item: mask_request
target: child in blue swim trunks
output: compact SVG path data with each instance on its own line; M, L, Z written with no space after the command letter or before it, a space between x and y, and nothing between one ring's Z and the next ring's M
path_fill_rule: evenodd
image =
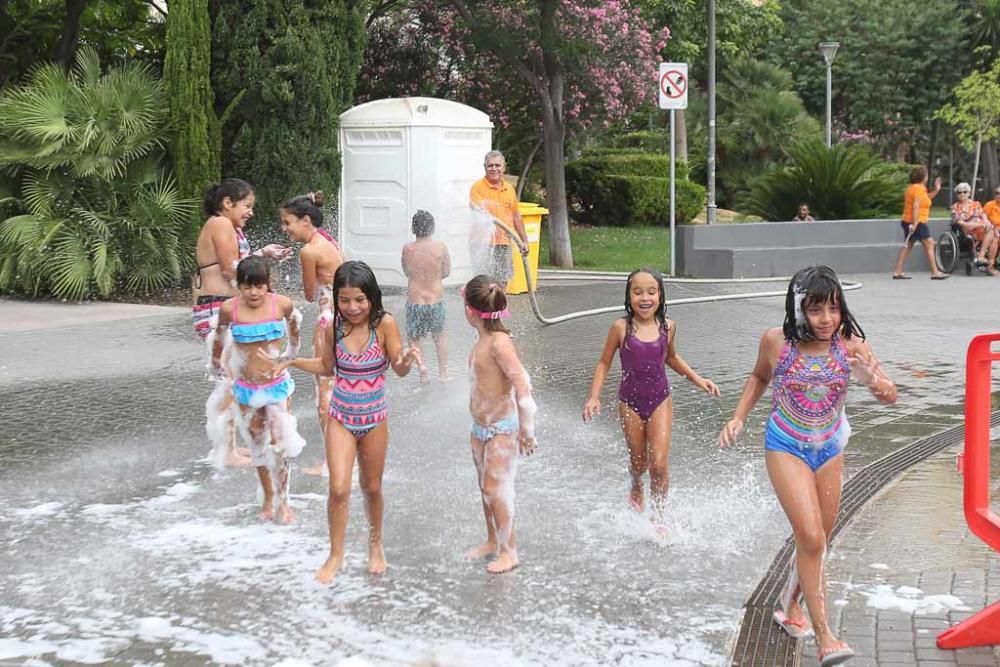
M412 219L411 229L417 240L404 245L401 256L402 270L408 279L405 328L410 348L420 350L421 340L430 334L436 347L440 381L445 382L449 380L447 365L447 341L445 335L445 309L443 301L443 280L450 274L451 262L447 244L432 238L435 222L433 216L428 211L418 210ZM425 366L421 365L420 372L421 383L429 382L429 375Z
M712 396L719 396L719 390L712 381L697 374L675 350L676 324L666 317L662 274L651 268L642 268L631 272L626 283L625 306L626 316L612 324L592 381L590 393L583 410L583 420L588 423L600 410L600 393L616 351L620 354L622 377L618 393L618 413L629 451L631 486L628 504L639 513L644 509L643 475L649 470L654 520L660 533L664 531L663 514L669 486L668 460L672 428L672 397L665 371L666 365Z
M486 568L490 573L504 573L519 565L514 532L514 485L518 456L532 454L536 447L534 432L534 418L536 406L531 394L530 380L518 357L509 331L501 321L510 315L502 286L484 274L470 279L463 290L466 320L477 332L478 336L469 357L471 384L470 409L473 420L471 431L471 445L487 528L487 541L467 552L467 558L476 559L497 556Z
M220 371L224 357L229 365L228 376L235 378L230 386L240 413L235 417L241 434L249 444L252 463L257 469L264 497L261 519L273 520L275 498L279 504L279 519L286 524L295 519L288 502L289 461L297 456L306 443L298 433L296 419L287 409L295 386L287 371L274 378L273 363L275 359L294 357L298 349L301 317L288 297L269 292L270 274L268 264L262 258L249 257L240 261L237 268L238 296L224 302L219 312L218 329L212 348L212 366ZM225 438L216 438L215 449L226 446ZM210 415L209 432L214 432Z
M767 330L762 337L757 361L730 421L724 427L719 438L722 447L732 444L743 429L745 420L770 383L773 392L772 406L765 432L765 459L771 483L791 524L797 551L780 610L775 611L775 619L793 638L815 634L821 666L838 664L854 655L851 649L833 634L827 622L823 563L829 536L839 510L844 449L851 431L844 410L848 382L852 372L881 403L895 403L898 391L873 354L861 328L849 310L837 275L828 267L818 266L799 270L788 286L784 326ZM797 599L804 593L812 628Z

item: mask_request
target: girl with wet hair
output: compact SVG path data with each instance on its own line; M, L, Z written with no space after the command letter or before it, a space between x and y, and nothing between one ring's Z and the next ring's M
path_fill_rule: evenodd
M291 241L303 244L299 254L302 274L303 295L307 301L318 305L318 313L313 335L313 352L315 357L320 357L324 348L332 345L325 335L329 325L333 320L333 284L335 273L343 262L343 256L336 241L323 227L322 207L325 202L325 195L321 190L289 199L280 206L279 213L282 230ZM325 433L329 415L329 404L333 386L333 378L315 375L316 402L321 432ZM306 474L320 475L326 473L326 465L322 462L302 470Z
M468 559L495 557L487 566L487 571L496 574L509 571L519 565L514 529L515 499L514 485L518 457L532 454L536 447L534 424L536 405L532 397L530 379L519 359L509 331L502 320L510 316L503 287L487 275L477 275L468 282L462 291L467 321L478 334L469 358L471 380L470 411L472 417L471 446L486 524L487 540L467 552Z
M228 387L235 399L235 420L244 439L249 443L252 463L257 469L263 496L262 519L271 520L274 516L274 501L278 503L278 517L285 524L295 519L289 503L289 484L290 460L298 456L305 443L297 431L297 420L289 411L290 399L295 387L294 381L286 371L274 378L271 359L296 356L298 349L301 317L288 297L275 294L269 291L270 271L267 261L258 257L249 257L240 261L237 270L238 296L224 302L219 313L218 330L212 338L212 366L221 370L227 364L226 375L235 379ZM207 430L212 437L217 462L227 447L226 417L214 412L209 401Z
M610 328L583 410L583 421L588 422L601 411L600 393L617 350L621 359L622 377L618 393L618 413L628 449L631 486L628 498L629 505L637 512L643 512L645 503L644 474L649 471L654 523L659 536L665 535L664 513L669 484L668 462L672 430L672 401L670 385L666 376L666 365L711 396L719 396L719 390L712 381L697 374L675 350L676 323L666 318L665 297L662 274L652 268L639 268L628 276L625 288L625 317L615 321Z
M839 279L829 266L813 266L801 270L791 279L786 296L784 326L767 330L761 338L757 362L745 386L733 416L721 431L718 442L725 447L734 443L744 427L745 420L770 383L774 397L764 436L765 462L776 495L791 524L796 546L795 558L774 620L794 638L816 635L820 665L837 665L853 656L853 650L833 634L826 619L824 561L828 540L839 510L844 450L851 431L844 409L848 383L852 374L883 404L893 404L898 392L872 351L858 322L849 311ZM798 598L805 596L809 619L803 612Z
M399 376L407 375L414 363L420 364L419 352L403 348L396 320L383 309L381 290L370 267L363 262L349 261L342 264L335 273L332 289L335 309L334 318L324 332L326 342L319 357L295 359L278 365L275 369L281 373L288 365L324 377L335 377L327 425L324 433L329 479L328 519L330 535L330 551L327 559L315 575L322 584L331 582L342 565L354 460L358 460L360 468L359 481L364 496L369 525L369 572L380 575L387 567L382 541L383 506L382 481L388 442L387 411L385 376L389 366Z

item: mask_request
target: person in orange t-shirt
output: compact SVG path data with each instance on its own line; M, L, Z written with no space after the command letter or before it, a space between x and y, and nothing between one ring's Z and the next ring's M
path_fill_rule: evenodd
M983 213L988 219L997 229L998 233L1000 233L1000 187L996 187L993 199L983 205Z
M904 265L917 240L923 245L931 271L931 280L945 280L949 275L939 270L935 260L934 241L931 237L927 223L933 197L940 191L941 183L940 177L936 178L932 192L927 191L928 173L926 166L919 165L911 171L909 180L910 184L906 190L901 224L905 238L903 246L900 250L892 277L896 279L910 279L903 272Z
M482 212L490 219L476 220L470 238L470 247L474 270L479 274L488 275L504 289L513 275L511 241L506 232L492 225L493 217L512 228L523 243L522 254L527 254L527 236L524 225L518 210L518 201L515 189L503 179L506 163L501 151L491 151L486 154L484 162L485 176L474 183L470 190L470 205L473 210ZM484 232L478 229L481 223L491 225L492 235L487 242Z

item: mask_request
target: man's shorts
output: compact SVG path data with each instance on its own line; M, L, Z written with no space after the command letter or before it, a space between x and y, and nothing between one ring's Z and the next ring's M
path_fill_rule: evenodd
M489 246L479 257L474 257L475 264L474 268L478 274L484 274L490 276L494 281L504 284L508 283L513 276L512 251L511 244Z
M909 240L911 243L921 242L930 238L929 226L925 223L919 223ZM901 220L901 225L905 240L910 231L911 224Z
M443 302L439 302L432 304L415 304L406 302L406 319L405 326L407 338L411 340L421 339L427 335L439 335L444 333L445 323L445 308Z

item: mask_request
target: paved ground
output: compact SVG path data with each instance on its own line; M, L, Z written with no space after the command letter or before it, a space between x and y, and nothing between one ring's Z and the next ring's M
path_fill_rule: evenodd
M522 466L517 488L522 567L509 577L492 578L454 556L481 533L475 489L465 448L467 379L421 388L413 378L390 381L392 443L386 477L389 577L373 580L363 574L360 498L354 498L347 570L332 589L310 581L324 550L323 480L295 479L299 523L291 529L259 525L253 520L252 478L240 470L216 475L206 466L201 410L208 391L202 349L193 342L184 311L124 310L124 319L108 319L101 307L0 302L0 487L10 512L0 517L0 660L36 664L333 664L350 657L379 665L722 664L743 603L789 531L763 472L759 442L767 401L753 414L744 444L726 453L715 449L714 436L735 403L765 327L781 324L783 301L775 298L674 307L680 353L701 373L717 380L725 396L711 400L676 378L669 537L664 544L624 509L625 459L611 409L588 428L577 418L611 315L542 328L534 322L524 297L513 303L515 333L539 401L540 453ZM973 610L997 598L997 558L960 529L959 483L945 455L925 463L873 501L838 540L831 559L831 599L846 600L838 619L847 637L882 665L927 658L928 623L957 619L916 603L949 593ZM855 432L847 457L848 474L909 442L960 422L964 347L975 333L996 331L1000 283L979 276L934 283L921 279L891 282L887 275L855 277L865 283L848 301L902 391L899 405L885 408L855 388L847 404ZM551 314L621 302L623 284L549 282L541 290L542 309ZM319 456L309 379L300 375L295 411L310 445L302 456L308 463ZM672 285L669 298L775 289L773 284ZM448 297L453 359L462 360L471 340L456 294ZM70 314L65 327L42 308ZM401 313L401 299L387 298L388 310ZM614 378L609 379L603 398L612 404ZM982 660L993 657L976 651L961 660ZM889 511L898 506L916 509L902 517Z

